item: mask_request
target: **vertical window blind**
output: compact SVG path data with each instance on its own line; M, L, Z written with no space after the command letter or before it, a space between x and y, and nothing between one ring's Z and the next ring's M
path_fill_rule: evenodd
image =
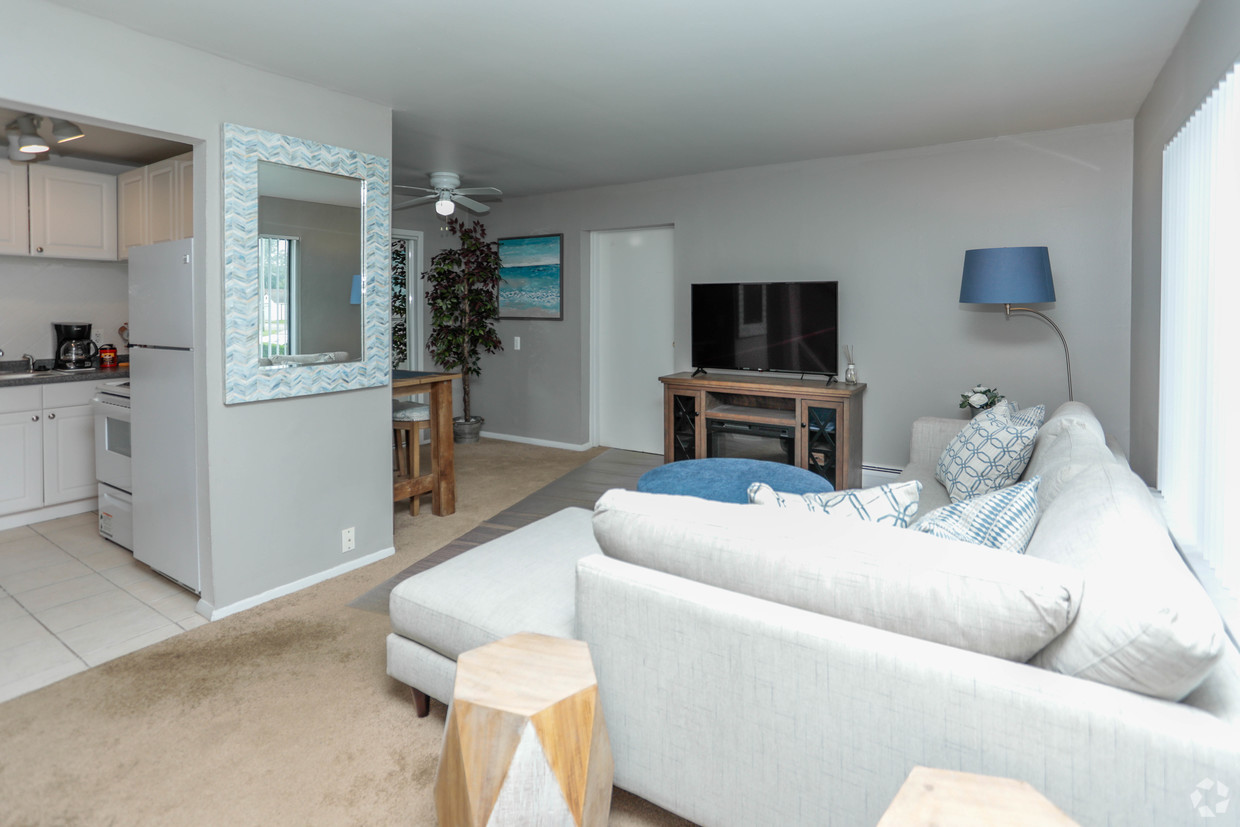
M1240 319L1234 299L1240 289L1240 84L1236 65L1165 148L1163 156L1163 197L1159 457L1158 481L1173 536L1191 562L1204 561L1231 597L1240 596L1240 440L1235 436L1240 424L1237 388L1240 382L1235 360L1240 357Z

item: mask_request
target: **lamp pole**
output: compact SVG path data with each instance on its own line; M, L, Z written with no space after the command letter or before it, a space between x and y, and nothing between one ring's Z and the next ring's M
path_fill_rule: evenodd
M1015 312L1022 312L1038 316L1048 323L1059 336L1064 347L1067 372L1068 396L1069 401L1074 401L1069 351L1066 339L1060 329L1050 317L1032 308L1020 307L1014 307L1010 304L1005 304L1005 316L1009 318Z

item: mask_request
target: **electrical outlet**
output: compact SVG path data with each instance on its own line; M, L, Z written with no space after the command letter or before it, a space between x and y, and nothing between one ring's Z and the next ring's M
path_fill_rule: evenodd
M514 337L514 344L513 346L515 351L519 351L521 348L521 340L519 336Z
M342 530L341 535L341 547L342 553L350 552L356 548L356 532L355 527L349 527Z
M100 331L92 331L92 339L97 347L102 341L102 335Z

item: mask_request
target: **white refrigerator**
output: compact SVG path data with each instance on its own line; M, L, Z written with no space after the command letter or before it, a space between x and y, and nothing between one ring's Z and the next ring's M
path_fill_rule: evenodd
M129 249L129 313L133 511L133 549L135 558L195 592L200 592L199 517L193 334L194 305L191 238Z

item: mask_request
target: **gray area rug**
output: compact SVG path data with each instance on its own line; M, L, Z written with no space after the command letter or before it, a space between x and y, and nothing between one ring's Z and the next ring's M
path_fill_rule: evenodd
M614 488L635 489L638 480L643 473L663 463L662 456L617 449L610 449L482 523L460 537L428 555L354 600L348 605L354 608L387 615L391 590L405 579L488 541L568 507L592 508L601 493Z

